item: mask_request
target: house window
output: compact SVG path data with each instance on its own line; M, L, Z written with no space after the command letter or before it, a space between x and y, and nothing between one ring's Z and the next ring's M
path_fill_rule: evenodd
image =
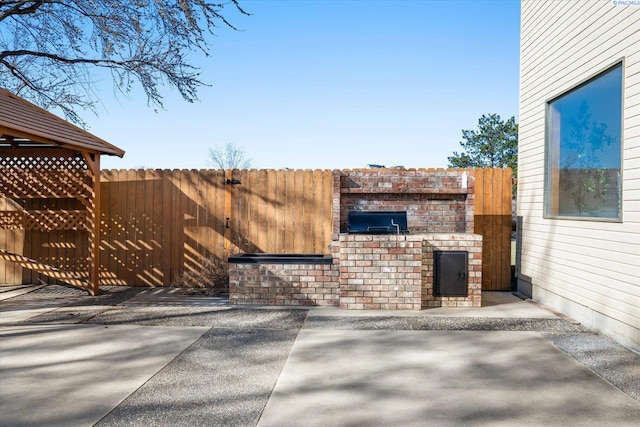
M622 64L618 64L587 82L548 102L546 115L545 210L545 217L589 219L621 220L622 98Z

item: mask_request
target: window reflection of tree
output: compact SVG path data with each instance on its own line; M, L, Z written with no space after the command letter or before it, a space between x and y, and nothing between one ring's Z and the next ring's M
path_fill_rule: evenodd
M604 162L602 156L607 148L616 141L615 137L606 133L607 127L606 123L593 120L587 100L580 104L577 115L568 120L571 130L568 137L563 138L561 148L561 179L560 184L564 194L568 195L575 205L579 216L588 216L595 215L602 207L609 189L607 169L599 166Z

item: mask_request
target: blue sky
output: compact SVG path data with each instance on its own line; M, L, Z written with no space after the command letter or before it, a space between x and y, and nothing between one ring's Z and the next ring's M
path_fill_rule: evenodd
M239 0L251 16L244 16L230 9L225 16L242 31L220 28L212 39L212 56L194 55L193 60L202 70L202 79L212 85L199 90L200 101L189 105L167 87L164 110L156 112L147 107L145 96L135 91L130 98L115 96L108 80L96 86L103 104L98 117L85 115L91 132L127 151L123 159L103 156L102 168L145 168L198 169L207 167L208 149L231 142L244 149L256 168L331 169L364 167L368 164L401 165L408 167L444 167L453 151L460 151L461 129L475 129L481 114L498 113L505 119L518 114L519 0L474 1L330 0Z

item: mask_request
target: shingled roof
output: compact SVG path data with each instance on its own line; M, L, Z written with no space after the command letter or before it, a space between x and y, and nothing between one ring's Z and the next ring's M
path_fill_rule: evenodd
M33 143L57 146L73 150L94 152L122 157L125 154L123 150L68 122L12 93L0 87L0 147L33 145Z

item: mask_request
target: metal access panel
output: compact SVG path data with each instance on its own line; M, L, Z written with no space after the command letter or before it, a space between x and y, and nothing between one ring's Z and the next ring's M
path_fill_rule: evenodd
M434 296L468 296L468 251L434 251Z

